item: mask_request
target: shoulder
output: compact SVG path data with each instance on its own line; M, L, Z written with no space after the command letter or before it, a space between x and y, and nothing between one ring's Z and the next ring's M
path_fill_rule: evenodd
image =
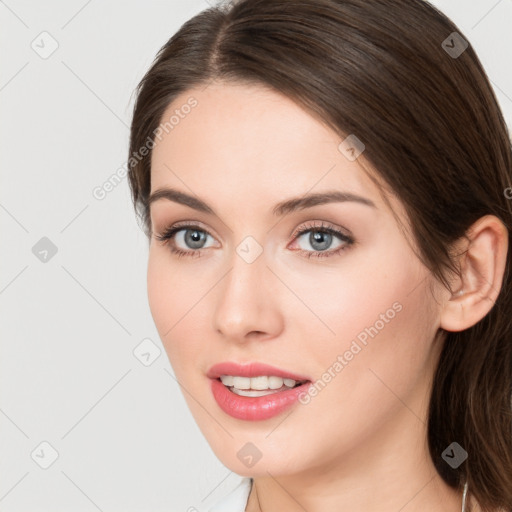
M227 495L225 496L207 511L210 512L244 512L247 504L249 495L252 487L252 478L247 477L243 477L236 487Z

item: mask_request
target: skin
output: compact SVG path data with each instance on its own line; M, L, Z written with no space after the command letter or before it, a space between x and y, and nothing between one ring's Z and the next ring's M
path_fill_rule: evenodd
M149 303L153 319L193 417L219 460L237 474L255 478L246 511L328 511L349 510L365 512L460 511L462 493L447 486L438 475L428 454L426 426L428 400L441 343L435 341L437 329L462 330L472 326L490 310L501 286L508 244L507 231L496 217L485 216L474 225L463 266L463 279L453 279L453 292L463 288L463 295L455 295L437 283L415 255L375 185L360 166L365 154L350 162L337 148L343 139L286 97L258 86L217 83L185 92L169 106L165 120L192 95L199 104L153 147L150 192L168 186L203 199L218 215L210 215L162 198L151 205L151 239L147 274ZM224 361L263 362L319 380L362 330L371 326L397 301L402 308L307 405L300 404L267 421L242 421L225 414L215 402L206 373L213 364ZM353 202L318 205L276 218L270 211L281 200L332 189L349 191L374 201L376 208ZM155 236L179 221L187 221L208 232L200 257L177 257ZM321 252L306 233L294 239L294 230L321 221L352 235L356 242L339 254L317 259L298 252ZM256 239L264 252L250 265L236 253L237 246L249 235ZM249 441L262 453L261 459L249 469L236 454ZM186 243L183 230L173 241L183 251L198 251ZM408 227L403 207L394 196L388 196L394 209ZM333 251L345 243L334 236L326 251ZM480 510L473 501L471 510Z

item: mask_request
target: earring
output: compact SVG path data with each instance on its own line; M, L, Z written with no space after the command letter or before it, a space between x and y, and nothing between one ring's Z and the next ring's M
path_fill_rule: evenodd
M461 512L466 512L466 503L468 488L468 484L467 480L466 480L463 491L462 502Z
M463 295L464 291L462 288L461 290L460 290L454 294L457 296L459 296Z

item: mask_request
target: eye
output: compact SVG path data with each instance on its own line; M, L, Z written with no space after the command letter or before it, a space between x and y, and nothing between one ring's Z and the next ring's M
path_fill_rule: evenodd
M355 242L352 237L344 233L330 224L325 224L323 221L317 224L310 224L298 230L294 234L294 239L299 240L304 237L304 241L312 247L314 251L305 250L303 245L299 244L300 252L309 258L314 257L320 258L333 256L338 254L345 250ZM325 250L332 246L333 237L339 240L338 247L329 251ZM310 235L305 237L306 233Z
M200 256L200 249L208 248L209 247L204 245L206 239L209 237L213 238L207 231L195 225L187 224L182 224L178 225L174 225L168 228L161 234L154 237L164 243L169 245L171 252L175 254L179 257L184 256ZM179 247L180 244L185 250Z
M320 258L333 256L338 254L350 247L355 241L351 236L347 235L335 227L322 221L318 223L311 223L294 232L293 236L293 240L299 240L303 237L305 242L310 245L313 249L312 251L304 249L301 243L298 252L309 258L314 257ZM169 246L171 253L175 254L179 257L185 256L200 257L203 249L210 248L204 244L208 237L213 238L206 230L197 225L189 224L176 224L165 229L163 233L154 236L156 239ZM332 245L333 237L338 239L339 243L336 249L326 250ZM309 232L308 238L304 236Z

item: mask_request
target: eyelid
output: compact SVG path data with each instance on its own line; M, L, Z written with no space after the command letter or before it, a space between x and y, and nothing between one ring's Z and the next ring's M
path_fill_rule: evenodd
M350 230L341 226L339 226L328 221L318 220L303 223L294 230L290 236L294 239L298 236L302 235L306 231L311 231L315 230L331 232L333 235L340 236L340 234L348 238L354 238Z
M299 226L294 229L290 235L292 241L298 236L302 235L305 231L317 229L320 230L333 231L333 235L339 236L339 231L341 231L343 235L349 238L353 238L351 231L346 228L339 226L328 221L318 220L313 221L308 221L302 222ZM192 229L195 227L200 228L200 230L215 238L217 237L213 234L212 234L210 229L205 227L205 226L201 221L193 220L187 221L178 221L165 226L160 230L155 230L154 233L160 232L163 234L172 230L178 230L178 228L187 229Z
M179 221L166 225L161 229L154 232L156 233L160 232L160 236L156 236L157 239L161 238L162 236L171 231L176 232L180 230L188 229L192 230L195 228L206 233L208 235L215 239L219 238L214 234L210 228L206 228L204 224L200 221L194 220L189 221Z
M308 232L312 232L316 231L321 232L328 233L339 241L340 245L336 248L323 251L309 251L301 248L292 250L303 255L307 258L311 258L326 259L340 255L341 253L354 247L356 240L351 231L345 228L339 227L327 221L310 221L293 231L291 244L298 244L301 237L305 236Z

